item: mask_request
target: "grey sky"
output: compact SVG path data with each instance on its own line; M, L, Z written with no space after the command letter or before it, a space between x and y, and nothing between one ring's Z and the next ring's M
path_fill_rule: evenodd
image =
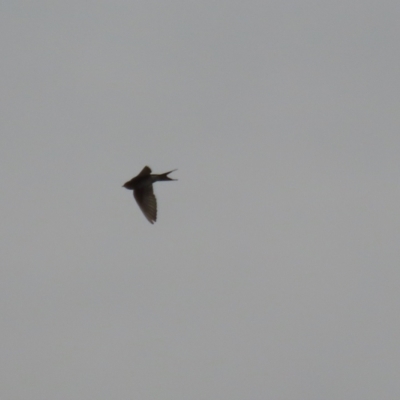
M400 399L400 294L400 188L399 184L400 124L399 1L123 1L107 1L11 1L0 3L1 82L0 159L1 198L0 285L1 349L0 398L10 400L163 399L297 400ZM174 175L179 181L154 185L159 205L158 223L150 226L123 185L147 164L158 174L178 167Z

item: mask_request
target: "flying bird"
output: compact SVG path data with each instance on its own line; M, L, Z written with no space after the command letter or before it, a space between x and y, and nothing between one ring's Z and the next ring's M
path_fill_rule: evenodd
M142 212L150 223L153 224L157 218L157 202L153 190L153 183L157 181L173 181L178 180L170 178L166 176L177 169L161 174L151 174L151 169L146 165L139 174L123 185L127 190L133 190L133 195Z

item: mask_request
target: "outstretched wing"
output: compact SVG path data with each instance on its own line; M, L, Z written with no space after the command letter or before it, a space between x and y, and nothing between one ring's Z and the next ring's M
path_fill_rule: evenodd
M150 223L154 223L157 218L157 203L156 198L154 194L152 185L148 185L138 189L135 189L133 193L135 199L141 210Z
M147 166L145 166L142 170L137 176L138 177L149 175L151 174L152 170Z

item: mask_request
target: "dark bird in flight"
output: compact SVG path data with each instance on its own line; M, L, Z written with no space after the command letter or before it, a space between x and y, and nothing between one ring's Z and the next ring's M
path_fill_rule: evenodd
M166 176L177 169L161 174L151 174L151 169L146 165L139 174L122 186L129 190L133 190L133 195L141 210L149 222L152 224L157 220L157 202L153 190L153 183L157 181L175 181L176 179L168 178L170 177Z

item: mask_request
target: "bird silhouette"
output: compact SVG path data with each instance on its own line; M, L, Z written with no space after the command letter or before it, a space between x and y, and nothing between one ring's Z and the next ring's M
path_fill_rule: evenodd
M146 165L139 174L122 186L129 190L133 190L133 195L142 212L150 223L153 224L157 219L157 202L153 190L153 183L157 181L173 181L178 180L170 178L166 176L177 169L161 174L151 174L151 169Z

